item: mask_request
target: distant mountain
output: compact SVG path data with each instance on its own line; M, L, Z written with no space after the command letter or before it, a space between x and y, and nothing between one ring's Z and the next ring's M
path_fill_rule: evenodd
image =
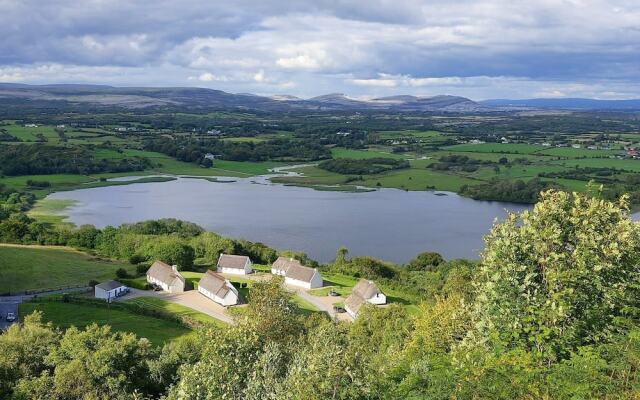
M78 84L44 85L0 84L0 105L12 103L25 107L29 106L54 107L91 107L136 109L147 108L175 109L187 107L193 109L237 109L269 111L322 110L328 111L373 110L417 112L452 112L456 113L489 112L494 111L491 107L478 103L463 97L449 96L420 97L405 95L400 95L367 100L352 99L341 93L328 94L304 100L294 96L282 95L268 97L245 93L234 94L212 89L185 87L116 87L101 85L82 85Z
M567 109L582 110L640 110L640 99L624 100L603 100L583 98L538 98L534 99L524 99L520 100L502 99L497 99L481 101L481 104L492 107L509 108Z

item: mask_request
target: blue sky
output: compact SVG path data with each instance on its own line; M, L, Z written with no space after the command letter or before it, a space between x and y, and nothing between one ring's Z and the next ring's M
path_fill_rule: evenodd
M304 98L337 91L358 98L400 94L426 95L455 94L475 99L553 97L640 98L640 0L514 0L459 1L369 0L260 1L174 0L137 1L111 0L0 0L0 82L41 83L95 83L132 86L195 86L261 94L293 94Z

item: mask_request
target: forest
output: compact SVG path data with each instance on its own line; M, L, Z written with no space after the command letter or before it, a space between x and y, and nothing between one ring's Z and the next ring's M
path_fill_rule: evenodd
M313 141L279 139L262 142L227 142L215 139L183 139L179 138L165 139L152 139L144 142L144 150L160 152L182 161L206 164L205 154L211 154L224 160L241 161L259 161L276 160L299 161L312 161L331 157L327 148Z
M80 146L74 147L51 146L45 145L32 146L28 145L0 145L0 173L10 176L29 175L44 175L65 173L74 174L88 174L106 172L119 172L142 171L150 165L148 160L143 158L124 158L119 160L97 159L89 149Z

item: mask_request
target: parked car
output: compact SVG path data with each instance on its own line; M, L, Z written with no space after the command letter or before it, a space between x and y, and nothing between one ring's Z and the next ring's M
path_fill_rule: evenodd
M9 322L11 322L15 321L16 317L14 313L10 312L8 313L7 314L6 320Z
M338 306L334 306L333 308L336 313L344 313L346 311L344 307Z
M340 296L340 294L334 290L330 290L328 294L330 296L335 297Z

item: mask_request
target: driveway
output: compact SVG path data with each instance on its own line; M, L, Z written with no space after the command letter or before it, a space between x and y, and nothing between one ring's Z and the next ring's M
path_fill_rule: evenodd
M324 296L315 296L309 293L304 289L300 288L296 288L292 286L286 286L297 294L303 299L312 304L317 308L322 311L326 312L332 319L336 319L346 321L352 321L352 318L346 313L336 313L333 308L334 304L339 303L344 301L344 298L340 297Z
M226 313L226 308L209 299L195 290L191 290L183 293L169 293L161 291L149 291L130 288L130 293L125 296L116 299L116 301L124 301L140 297L153 297L178 304L192 309L229 324L233 324L235 320Z

